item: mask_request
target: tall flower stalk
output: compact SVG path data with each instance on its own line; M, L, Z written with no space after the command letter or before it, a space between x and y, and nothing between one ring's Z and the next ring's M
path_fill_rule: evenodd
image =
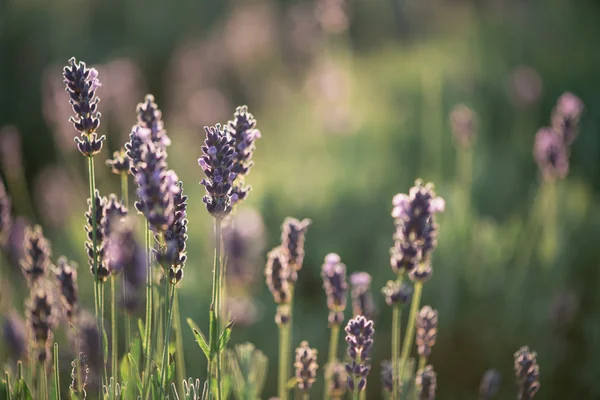
M371 367L369 363L373 344L373 338L375 331L373 325L373 321L359 315L349 321L345 328L346 336L345 338L348 346L347 351L350 360L346 365L346 371L348 374L348 388L352 394L354 400L358 400L361 393L363 393L367 385L367 378Z

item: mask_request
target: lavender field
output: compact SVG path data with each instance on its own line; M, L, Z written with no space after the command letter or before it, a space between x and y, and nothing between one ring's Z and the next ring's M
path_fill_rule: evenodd
M600 151L600 6L593 1L439 0L297 0L138 2L133 0L28 2L7 0L0 9L0 399L217 399L393 399L599 399L600 362Z

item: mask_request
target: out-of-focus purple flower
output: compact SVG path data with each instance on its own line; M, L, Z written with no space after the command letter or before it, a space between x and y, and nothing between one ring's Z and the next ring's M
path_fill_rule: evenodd
M112 173L117 175L130 174L131 172L131 159L127 155L125 148L121 148L123 149L118 150L113 153L113 158L106 160L106 165L110 168Z
M341 261L340 256L334 253L330 253L325 257L325 261L322 267L321 275L323 279L324 287L327 297L327 304L330 311L328 319L330 325L340 325L344 319L344 311L346 307L347 299L346 300L348 286L346 280L346 266Z
M256 120L253 115L249 112L247 106L241 106L236 108L233 120L228 122L225 128L226 134L233 139L233 144L236 154L233 160L232 172L236 174L236 178L233 183L232 196L234 203L245 199L250 191L251 187L245 185L245 178L253 164L252 157L255 147L255 141L261 137L261 133L256 127Z
M72 347L79 349L86 358L88 366L90 370L89 378L92 378L100 372L103 365L103 347L101 344L101 336L98 329L98 325L95 317L88 312L82 310L78 317L76 326L77 330L77 334L71 339L76 340Z
M500 373L496 370L490 369L484 373L481 381L479 393L482 400L490 400L496 395L500 388L501 382L502 381Z
M123 219L128 215L128 211L126 207L119 201L115 194L110 194L108 198L106 199L104 209L105 217L103 221L103 226L102 226L104 238L109 238L113 231L115 226L122 222Z
M312 221L306 218L302 220L290 217L287 217L282 224L282 233L281 237L282 249L288 260L288 263L293 271L292 279L295 281L297 278L297 273L302 267L304 256L304 249L305 235L308 228Z
M77 273L76 267L71 266L71 263L64 257L60 257L58 260L57 267L55 273L61 296L61 301L66 316L69 321L71 321L77 312L78 304L78 296Z
M105 209L107 201L105 197L101 197L96 189L94 200L88 198L88 210L85 215L87 223L85 229L87 235L87 239L85 246L92 275L97 279L102 282L106 281L111 274L105 263L104 248L106 238L105 235L106 214ZM94 237L96 241L95 252L94 249ZM95 224L96 229L94 229L94 220ZM94 205L95 207L95 215L94 212Z
M396 223L395 245L391 252L391 264L394 272L399 273L405 271L410 272L418 265L425 263L429 260L431 253L437 245L437 233L438 227L435 221L435 214L444 210L445 204L443 198L437 197L432 183L423 184L421 180L417 180L414 186L410 189L409 194L398 194L394 196L392 215Z
M427 365L423 370L419 370L415 379L416 384L418 392L419 400L431 400L435 399L435 395L437 387L437 376L433 369L432 365Z
M33 229L29 227L26 228L24 241L25 255L21 262L21 266L26 277L30 287L32 287L44 278L51 265L51 250L49 241L43 236L42 229L38 224Z
M2 163L2 167L5 174L9 179L19 179L22 169L22 153L21 138L17 129L13 126L5 126L0 129L0 162Z
M317 360L317 350L310 347L308 341L302 341L297 349L296 347L296 355L294 364L296 381L299 389L307 393L310 389L315 381L318 367Z
M347 390L347 383L348 375L344 364L340 362L335 362L335 363L327 365L325 374L326 378L327 386L328 384L327 391L328 395L333 399L342 399Z
M382 288L382 294L384 295L386 303L390 306L400 305L400 306L404 305L408 303L411 297L412 293L412 288L406 284L402 283L402 284L397 281L390 281Z
M164 128L164 124L162 120L162 113L155 102L154 96L148 93L145 97L144 102L139 104L136 109L138 121L138 126L148 129L150 132L150 139L159 148L163 149L170 145L171 142Z
M7 245L3 250L6 250L12 266L16 270L21 270L21 260L26 256L25 239L25 233L29 224L26 218L22 217L16 217L13 222Z
M543 87L543 82L538 72L529 66L521 65L514 69L509 79L508 86L508 92L514 104L519 107L524 108L535 104L539 99L541 95Z
M477 130L477 117L474 111L464 104L458 104L452 111L450 115L450 122L454 139L458 146L462 148L467 148L471 147L476 138Z
M138 186L137 192L139 199L135 204L136 209L146 217L152 230L156 233L166 231L174 221L175 217L175 197L180 193L180 189L177 176L174 171L167 169L166 157L166 153L164 149L159 147L151 140L149 136L144 136L143 141L141 162L137 167L137 172L135 176L135 180Z
M369 319L373 319L376 312L372 294L370 288L372 278L371 275L365 272L358 272L351 274L349 281L350 280L352 287L351 293L353 308L353 315L362 315Z
M53 314L52 301L48 290L41 285L36 285L31 292L31 296L27 305L27 315L29 327L31 330L31 337L34 343L37 354L37 360L41 363L45 363L49 355L49 350L53 337L53 330L55 323L55 319Z
M392 363L388 360L386 360L381 363L381 379L383 388L385 392L390 393L393 391L393 374Z
M367 377L371 367L368 362L370 359L374 333L373 321L369 320L363 316L359 315L350 320L345 329L346 335L345 339L348 345L348 355L351 361L346 364L346 371L348 374L348 389L353 392L355 391L362 392L366 387L367 381Z
M250 296L228 296L227 301L227 309L231 319L235 321L235 326L246 327L254 325L259 317L259 310L254 299Z
M330 34L339 34L345 32L349 27L348 4L346 0L318 0L315 14L323 30Z
M541 128L536 134L534 146L534 157L536 161L544 179L548 181L553 181L559 179L563 179L568 175L569 169L568 149L559 135L552 128Z
M84 62L77 63L75 58L70 58L68 66L64 67L63 72L64 83L66 84L66 90L70 97L69 101L75 114L70 120L75 128L82 136L75 138L79 150L84 156L91 157L99 153L102 147L102 143L105 139L104 135L98 138L95 132L99 128L101 114L97 110L97 105L99 100L96 96L96 91L101 85L98 79L98 73L96 69L92 68L87 68Z
M25 324L23 320L15 311L11 311L4 319L3 328L3 338L7 349L15 360L27 361L27 348L28 344L27 339L27 334Z
M524 346L515 353L514 367L516 375L517 383L519 387L518 400L531 400L538 391L540 387L539 376L539 367L536 360L537 354L534 352L530 351L529 347Z
M55 165L51 165L43 168L35 178L33 186L33 199L37 208L41 213L46 225L61 229L68 225L73 213L79 204L75 204L75 200L79 198L80 188L75 183L66 168Z
M110 234L105 250L106 257L109 271L117 273L123 271L126 281L134 288L140 288L146 283L146 256L143 248L136 239L133 220L128 219L124 219L114 226Z
M277 247L268 253L268 257L265 271L266 281L267 285L273 296L275 301L278 305L275 320L278 325L288 324L290 315L289 304L291 297L289 280L290 272L286 257L282 253L281 248Z
M426 358L430 356L431 348L435 343L437 335L438 317L438 313L429 306L424 306L419 312L416 319L416 336L415 340L419 355Z
M178 183L179 190L174 197L174 217L173 222L162 234L161 246L156 252L156 257L159 264L169 271L169 275L172 283L175 284L179 282L183 276L183 268L187 259L186 251L187 235L187 196L183 194L183 181Z
M230 213L233 205L237 199L232 190L236 175L233 171L234 159L238 156L234 149L234 140L228 138L221 126L218 124L213 127L205 127L206 138L202 147L203 156L197 161L206 175L206 179L202 179L200 183L206 188L207 195L203 197L203 201L206 205L208 212L216 218L221 218Z
M574 141L576 137L580 118L584 110L584 104L579 98L572 93L567 92L560 96L552 113L551 122L552 120L552 127L559 135L567 146L571 145Z
M12 227L12 212L11 208L12 206L10 197L7 192L3 182L0 177L0 249L5 250L8 244Z

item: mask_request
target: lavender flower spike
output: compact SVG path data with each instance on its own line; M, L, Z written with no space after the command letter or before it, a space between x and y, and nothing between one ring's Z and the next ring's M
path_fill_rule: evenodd
M105 210L107 198L100 196L98 191L96 190L94 199L88 199L88 210L85 215L87 223L85 229L87 235L87 239L85 246L92 275L103 283L110 276L110 272L105 264L104 249L104 243L106 238L104 226L106 225L106 214ZM95 225L96 250L94 253L94 219ZM92 201L95 201L95 214L93 214L93 206Z
M584 104L577 96L570 92L566 92L560 96L554 109L551 116L553 130L560 136L565 145L570 146L574 141L576 137L580 118L584 110Z
M147 94L143 103L139 103L136 108L138 122L138 126L148 129L150 132L150 138L153 143L160 148L164 149L171 144L171 142L164 128L164 124L162 120L162 113L155 102L154 96L150 94Z
M301 391L308 392L315 381L318 367L317 360L317 350L310 347L308 341L302 341L296 351L296 357L294 365L296 369L296 379L298 387Z
M306 232L312 221L306 218L301 221L295 218L287 217L282 224L282 233L281 238L282 248L295 275L302 267L304 256L304 245ZM293 280L295 281L296 275Z
M515 353L514 358L515 358L514 365L519 391L517 398L519 400L531 400L538 391L540 387L539 378L539 367L536 359L537 355L535 352L531 352L527 346L524 346Z
M231 212L232 205L238 199L232 190L232 184L236 177L236 173L233 170L233 163L237 154L234 149L234 140L227 137L225 133L221 128L220 123L212 127L205 127L206 138L202 147L203 156L197 160L207 177L200 182L206 189L207 195L203 197L203 201L206 205L207 211L216 218L222 218Z
M325 263L323 264L321 273L324 283L324 287L327 297L327 304L330 311L328 319L330 325L338 325L342 323L344 319L344 311L346 307L347 286L346 277L346 266L341 261L340 256L334 253L330 253L325 258Z
M183 194L183 182L178 182L179 191L174 197L174 218L173 222L163 234L162 243L161 247L156 254L157 260L169 273L170 280L174 284L178 283L183 277L183 268L187 259L186 251L187 235L187 196Z
M362 315L370 319L374 317L376 312L372 294L370 288L372 278L371 275L366 272L357 272L350 275L350 282L352 286L351 295L354 315Z
M250 191L250 186L244 185L244 180L253 164L252 157L255 148L254 144L256 140L261 137L261 133L256 127L256 120L252 114L248 112L247 106L241 106L236 108L234 115L234 120L228 122L225 129L229 137L233 139L234 143L234 147L237 154L234 160L233 171L236 175L232 190L234 197L234 203L245 199Z
M52 307L52 300L47 290L40 285L35 287L31 292L31 297L28 304L27 311L28 321L32 337L34 341L37 352L37 358L40 363L45 363L48 358L49 348L53 337L54 319Z
M536 134L534 146L534 157L537 163L543 178L547 181L553 181L559 179L563 179L568 175L569 169L568 149L560 136L550 128L541 128Z
M125 148L121 148L123 149L118 150L113 153L113 158L106 160L106 165L110 168L112 173L116 175L131 174L131 160L128 156Z
M367 381L367 377L371 367L368 363L373 343L374 330L373 325L373 321L367 319L363 316L357 316L349 321L345 329L346 335L345 339L348 345L348 355L351 360L346 366L346 370L348 374L348 389L353 392L356 390L360 392L366 388Z
M61 302L64 309L65 315L70 322L77 313L78 303L78 297L77 274L76 265L75 267L71 266L68 260L64 257L60 257L58 260L58 264L55 272L56 278L58 282L61 295Z
M98 79L98 73L96 69L92 68L87 68L84 62L77 63L76 58L70 58L68 66L64 67L63 72L63 76L66 87L66 91L69 95L70 99L69 101L75 114L70 120L75 128L82 136L74 138L79 151L85 156L92 157L101 151L103 142L105 139L104 135L98 138L96 132L100 124L101 114L97 111L97 107L99 99L96 96L96 91L101 85Z
M428 365L422 370L418 370L415 382L416 383L419 395L419 400L431 400L435 399L435 395L437 387L437 376L433 369L432 365Z
M26 227L24 240L25 256L20 262L24 273L27 279L29 287L33 287L37 283L43 279L51 265L51 250L49 241L43 236L42 229L38 224L34 228Z
M0 249L5 250L9 240L12 226L12 221L11 200L9 196L6 191L3 181L0 178Z
M108 267L111 272L118 273L123 271L125 279L127 284L134 288L140 288L145 284L146 278L146 258L144 249L138 242L135 233L133 220L125 219L115 226L110 235L105 250Z
M2 329L2 334L8 351L14 359L23 361L27 360L28 345L27 334L25 324L21 318L15 311L11 311L7 316L6 314Z
M438 315L437 311L432 309L430 306L424 306L417 315L416 324L416 342L419 355L426 358L430 356L431 348L435 343L437 335Z
M338 400L343 398L347 390L347 383L348 375L344 364L339 362L335 362L335 363L327 365L326 374L326 381L328 384L327 392L330 397L335 400Z
M142 127L138 125L134 125L131 130L129 136L129 140L124 146L127 156L130 162L130 170L132 174L137 174L137 166L141 163L142 159L142 149L144 142L144 138L150 136L150 130L146 128Z
M290 273L286 258L282 255L281 248L277 247L269 252L267 263L265 270L266 282L269 289L273 295L275 302L279 305L277 310L276 321L278 325L289 323L289 305L291 293L290 292L289 277Z

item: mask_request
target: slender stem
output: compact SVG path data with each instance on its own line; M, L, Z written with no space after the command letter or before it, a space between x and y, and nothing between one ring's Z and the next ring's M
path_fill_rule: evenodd
M308 392L304 392L302 396L303 398L303 400L310 400L310 396Z
M289 324L279 324L279 354L278 377L278 391L280 400L287 400L287 381L288 377L287 368L287 361L289 329Z
M100 321L101 325L101 331L100 329L102 339L102 343L103 349L108 347L106 333L104 317L105 297L105 286L104 282L101 282L100 287L100 311L101 317ZM108 352L102 351L103 356L104 360L103 364L103 368L104 382L108 388L109 382L107 368Z
M415 330L415 323L416 317L420 303L423 283L417 281L414 286L414 293L411 305L407 328L404 340L403 345L400 363L400 369L399 378L402 379L407 362L411 349L413 342Z
M152 308L153 304L152 295L152 265L150 255L150 231L148 222L146 219L145 230L146 268L147 281L146 284L146 304L145 327L145 355L144 382L145 388L144 393L146 393L150 383L151 357L151 344Z
M163 353L162 375L161 380L162 385L164 388L164 392L165 396L168 392L167 383L167 376L166 372L168 368L168 351L169 347L173 313L173 306L175 294L175 285L169 285L169 279L166 279L166 294L165 298L169 306L167 320L167 325L165 335ZM171 286L171 290L170 299L168 292L169 286Z
M10 378L8 372L5 371L5 379L6 383L5 390L5 398L8 400L12 400L12 389L10 383ZM57 399L60 400L60 399L61 398Z
M391 395L391 400L397 400L399 391L398 385L399 381L398 372L400 343L401 315L400 316L401 310L399 305L394 305L392 313L392 343L391 341L392 359L392 373L393 389Z
M113 273L111 276L111 346L111 357L112 365L111 369L113 380L113 398L116 398L116 382L118 382L118 331L117 327L116 296L116 277Z
M330 367L337 361L340 325L338 324L332 324L330 330L330 335L329 348L328 361L327 366ZM330 397L328 392L329 386L329 381L327 378L327 372L325 368L324 374L325 372L326 381L324 386L323 397L324 399L328 399Z
M356 378L352 378L354 379L354 389L352 392L353 400L359 400L359 392L357 387L358 387L357 379Z
M178 293L176 290L175 293L173 308L173 321L175 332L176 350L175 355L176 371L176 375L177 383L181 384L186 377L184 351L183 344L183 340L181 326L181 321L179 307Z
M48 399L48 395L49 391L48 391L47 370L47 366L45 361L41 369L42 377L41 381L42 393L43 393L41 399Z
M129 203L128 182L128 176L126 173L122 173L121 176L121 194L122 202L125 206L125 207L129 208Z
M217 279L216 286L216 305L215 314L217 335L215 339L217 342L217 348L216 361L217 367L216 371L217 385L217 396L218 400L223 400L221 390L222 392L221 383L222 374L221 365L221 353L219 344L221 332L221 314L220 316L222 297L221 299L222 291L221 270L220 266L221 256L221 248L222 234L221 230L222 222L221 218L215 218L215 266L214 273Z
M422 371L425 367L427 362L427 358L423 356L420 356L419 361L418 367L417 371Z
M359 399L361 400L365 400L366 398L366 388L362 390L359 394Z
M59 368L58 353L58 345L59 344L55 343L53 349L54 379L54 383L56 391L56 396L55 400L61 400L60 391ZM8 381L7 379L7 383L8 385Z
M128 181L128 173L121 173L121 198L123 203L128 210L129 208L129 204ZM125 341L126 351L130 351L131 329L131 315L127 312L125 312ZM123 297L125 300L126 292L126 284L125 273L122 277L122 283Z

